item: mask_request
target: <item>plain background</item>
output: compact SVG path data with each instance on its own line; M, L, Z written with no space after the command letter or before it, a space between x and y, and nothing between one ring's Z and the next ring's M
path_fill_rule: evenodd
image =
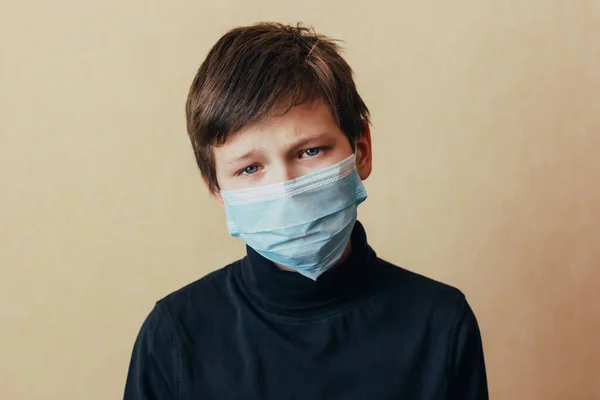
M139 327L156 300L243 255L243 244L227 236L221 207L210 198L201 181L185 130L184 101L195 71L214 42L230 28L264 20L312 24L319 32L344 40L347 59L355 71L358 88L373 113L374 172L366 184L370 197L359 209L371 243L380 256L406 268L459 287L465 293L481 323L492 399L600 399L600 271L600 0L445 1L233 1L4 1L0 18L0 398L5 399L112 399L121 398L130 354Z

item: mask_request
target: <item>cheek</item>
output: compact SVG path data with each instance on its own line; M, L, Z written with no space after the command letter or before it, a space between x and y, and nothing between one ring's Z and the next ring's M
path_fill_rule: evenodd
M234 177L225 176L227 175L219 174L217 171L216 177L218 185L220 190L226 190L237 189L235 179L232 178Z
M337 144L324 152L324 153L313 158L308 158L300 160L297 164L300 171L297 171L294 175L298 176L303 175L323 169L340 162L350 157L353 153L352 148L349 142L346 139L345 142Z
M349 157L353 154L353 149L351 143L345 136L343 140L338 144L333 151L332 158L331 156L333 162L331 164L339 163Z

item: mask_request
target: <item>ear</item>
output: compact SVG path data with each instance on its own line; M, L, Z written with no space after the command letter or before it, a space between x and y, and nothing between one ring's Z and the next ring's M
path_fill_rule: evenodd
M363 120L364 126L364 133L357 139L355 147L356 147L355 153L356 157L356 167L359 175L362 180L366 180L370 176L372 168L372 153L371 140L370 127L368 121Z
M218 189L214 191L211 191L211 189L209 183L207 179L203 174L202 177L202 178L205 185L214 198L223 206L224 206L224 201Z

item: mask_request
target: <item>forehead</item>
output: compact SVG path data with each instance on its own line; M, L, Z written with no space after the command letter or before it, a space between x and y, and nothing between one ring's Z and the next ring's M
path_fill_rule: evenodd
M265 120L249 125L231 136L225 144L214 149L216 154L231 153L233 157L237 153L246 151L250 148L274 146L275 147L292 145L298 141L308 139L312 136L321 136L325 133L333 135L342 134L328 106L320 101L301 104L290 109L287 113L280 115L276 112Z

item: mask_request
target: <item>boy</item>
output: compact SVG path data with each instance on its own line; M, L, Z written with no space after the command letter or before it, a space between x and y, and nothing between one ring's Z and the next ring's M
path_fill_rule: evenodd
M248 256L191 284L159 301L144 323L135 344L125 390L125 399L258 399L262 400L325 399L448 399L481 400L488 398L482 345L476 320L461 291L382 261L368 245L364 229L357 220L357 206L367 198L362 181L370 175L372 160L368 109L356 90L351 70L333 41L308 29L277 24L260 24L231 30L214 45L193 81L186 105L187 127L200 171L209 190L225 208L229 234L245 240Z

